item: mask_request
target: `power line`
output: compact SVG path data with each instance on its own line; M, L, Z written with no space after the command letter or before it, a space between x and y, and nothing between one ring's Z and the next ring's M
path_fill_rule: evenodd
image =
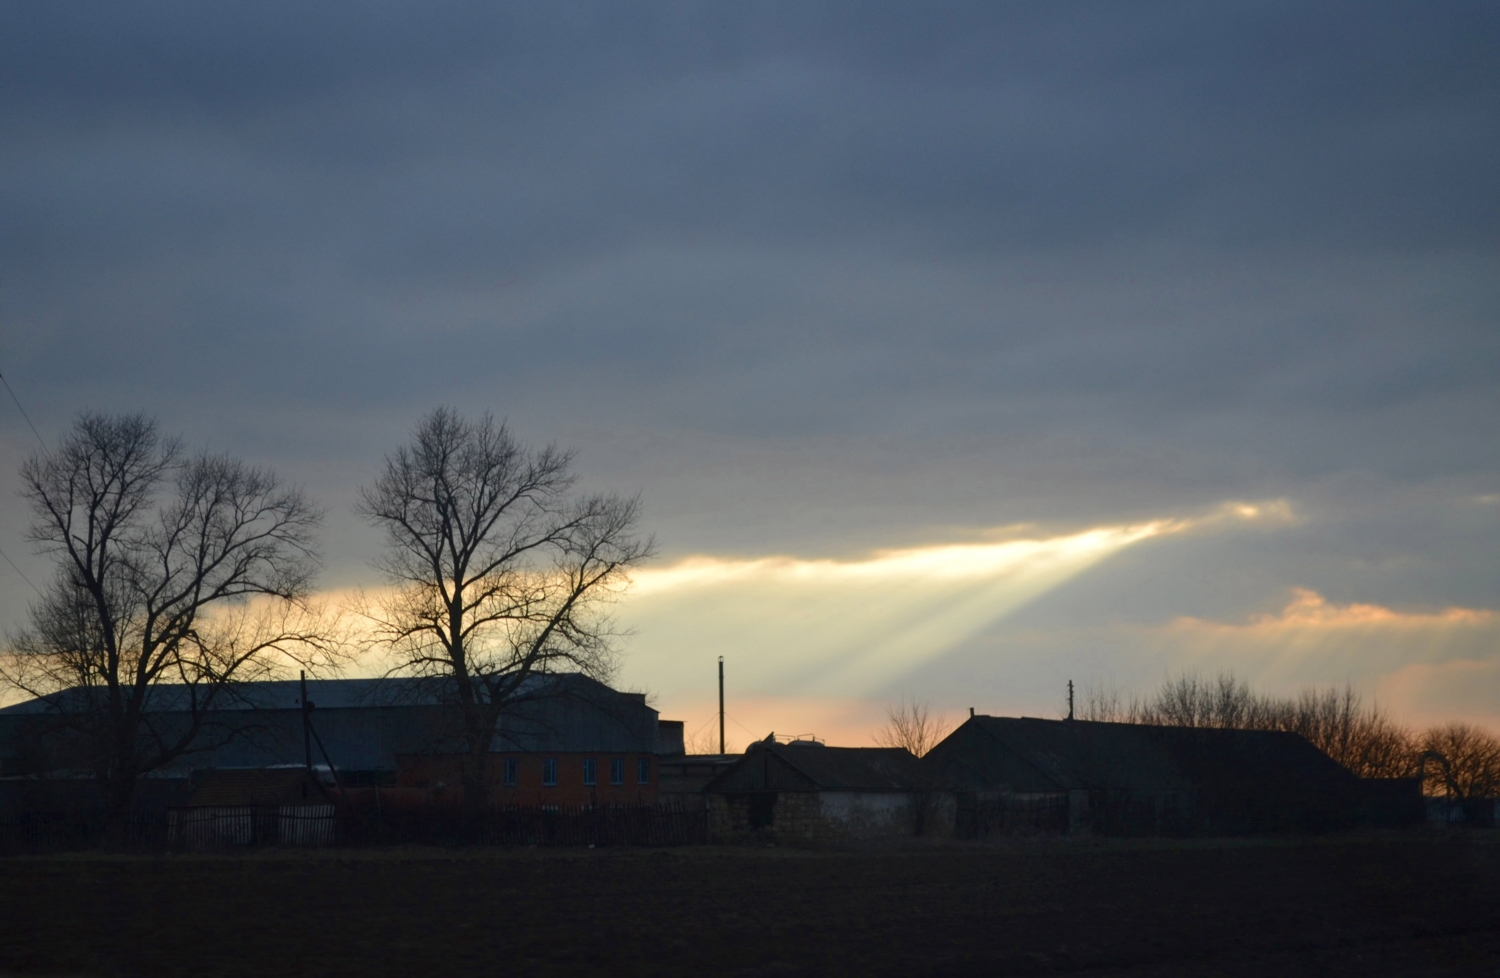
M0 376L0 381L5 387L23 417L44 450L47 448L45 441L39 433L34 424L25 410L14 391L1 373Z
M6 378L0 372L0 382L8 392L23 418L44 450L47 446ZM41 591L9 556L0 549L0 557L40 596L45 597Z
M731 715L726 713L725 716L732 721L753 738L760 736L756 734L743 724L737 719Z
M717 714L716 713L707 720L691 733L690 738L696 738L706 728L711 724L715 722L717 718Z
M0 549L0 555L11 568L40 596L45 597L41 591L7 555Z
M13 389L4 375L0 372L0 384L4 385L23 418L44 450L47 446L44 440L22 405Z
M44 450L47 446L7 380L0 373L0 383L6 388L21 414ZM41 591L9 557L0 549L0 557L40 596L44 596Z

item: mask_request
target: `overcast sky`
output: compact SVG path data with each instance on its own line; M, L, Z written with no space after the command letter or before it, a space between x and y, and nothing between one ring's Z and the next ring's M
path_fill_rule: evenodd
M1145 689L1172 671L1233 669L1267 690L1349 681L1414 723L1455 715L1500 725L1500 7L1492 3L986 3L6 4L0 18L0 367L45 438L56 438L81 409L148 411L189 440L272 466L328 507L325 585L368 584L378 536L349 513L354 490L438 403L505 416L524 439L573 447L589 486L639 494L662 554L620 613L634 628L621 681L653 692L665 714L705 723L717 654L728 656L738 735L810 731L857 743L887 700L911 690L944 710L1055 715L1066 679ZM0 405L0 548L37 582L49 572L27 546L15 466L37 443L7 395ZM0 624L22 624L30 589L2 565Z

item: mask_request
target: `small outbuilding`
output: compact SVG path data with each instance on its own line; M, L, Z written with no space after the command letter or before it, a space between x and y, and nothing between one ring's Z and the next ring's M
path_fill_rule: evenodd
M783 842L813 842L866 839L916 834L945 819L932 817L934 809L941 806L941 797L928 789L919 760L903 748L832 748L811 739L780 743L770 738L750 745L743 756L712 778L703 789L708 804L710 836L721 842L759 838Z

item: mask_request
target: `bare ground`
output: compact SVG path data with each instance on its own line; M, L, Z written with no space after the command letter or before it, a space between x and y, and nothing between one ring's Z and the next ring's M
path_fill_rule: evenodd
M0 860L0 971L100 976L249 975L725 975L729 976L1070 974L1086 976L1500 975L1500 835L1458 833L1284 841L1104 842L1064 840L829 850L718 848L663 850L348 850L176 856L77 855Z

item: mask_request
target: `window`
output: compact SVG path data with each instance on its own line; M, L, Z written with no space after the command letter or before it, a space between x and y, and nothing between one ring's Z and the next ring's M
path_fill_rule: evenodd
M586 785L593 785L597 784L597 764L595 759L591 758L587 758L583 760L583 783Z
M556 786L557 782L557 764L556 759L550 758L542 760L542 780L544 786Z
M503 782L505 785L514 786L518 784L519 780L519 767L518 760L514 758L505 758L503 764Z
M641 758L637 760L637 784L650 784L651 762L649 758Z
M615 758L610 760L610 783L613 785L623 785L625 780L625 763L623 758Z

